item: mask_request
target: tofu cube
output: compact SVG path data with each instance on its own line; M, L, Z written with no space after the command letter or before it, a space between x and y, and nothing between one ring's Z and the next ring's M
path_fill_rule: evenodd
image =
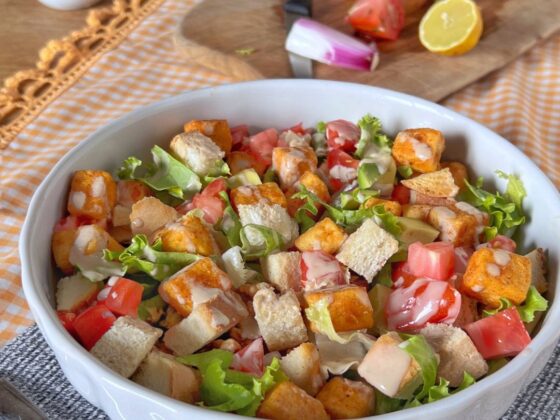
M222 291L231 289L232 285L231 281L225 273L209 258L202 258L187 266L160 284L158 289L162 299L175 309L179 314L186 317L192 312L194 307L211 299Z
M392 151L392 155L398 166L410 166L415 172L426 173L436 171L439 167L441 155L445 147L445 140L443 135L440 131L428 128L418 128L405 130L398 133L393 144Z
M192 214L187 214L175 222L166 225L154 233L154 238L161 240L163 250L167 252L184 252L206 256L219 255L220 251L209 225L200 218Z
M302 289L300 265L301 259L301 252L281 252L269 255L265 257L261 258L261 264L262 272L266 280L281 292L285 292L291 290L298 292Z
M326 217L324 218L298 237L295 242L295 246L302 252L319 250L332 255L336 253L348 236L342 227L337 226L330 218Z
M472 246L477 242L478 236L482 231L482 226L474 215L460 210L442 206L436 206L431 209L427 219L429 223L440 232L439 239L442 241L451 243L456 247L467 247Z
M105 171L93 170L81 170L75 172L72 178L67 207L69 214L76 216L83 216L98 220L109 218L112 210L116 203L116 184L110 173Z
M110 368L128 379L134 373L151 350L156 342L162 336L162 330L152 327L147 323L138 319L128 316L123 316L118 318L108 331L101 337L89 352Z
M441 169L448 168L452 175L455 183L462 191L465 187L465 180L468 180L468 172L466 166L462 163L453 161L451 162L441 162Z
M219 146L221 150L227 154L231 151L233 141L229 125L227 120L191 120L184 125L184 132L197 131L212 139L215 144Z
M238 187L233 189L230 194L232 205L236 208L240 205L253 205L261 203L269 205L277 204L284 208L287 208L287 202L286 197L278 185L273 182L270 182L258 185L247 185Z
M56 297L57 311L64 311L75 312L89 303L94 300L100 290L100 282L93 282L84 277L82 274L78 273L70 277L65 277L59 280L57 284Z
M402 212L401 204L396 201L389 200L373 197L369 199L364 203L364 208L369 208L374 207L378 205L382 205L385 211L389 212L397 216L401 216Z
M203 134L197 131L191 131L186 133L182 133L174 137L170 144L170 148L176 158L182 162L198 175L202 177L215 174L222 164L222 160L225 156L225 152L209 138Z
M299 227L296 221L290 217L286 209L277 204L269 205L261 202L253 205L238 205L238 212L242 226L253 224L264 226L276 231L282 236L285 245L289 247L298 235L299 231ZM248 230L247 237L250 243L257 244L262 241L260 235L256 235L252 232Z
M278 297L271 288L263 288L256 293L253 299L253 306L255 314L255 318L269 351L284 350L294 347L308 340L307 330L304 323L299 302L295 293L290 290Z
M167 224L172 222L177 219L180 215L174 208L165 204L156 198L154 197L146 197L132 205L130 216L130 226L133 235L144 234L150 239L157 230Z
M341 332L372 328L374 324L374 315L372 306L365 288L358 286L351 285L342 287L325 289L304 293L304 299L309 307L320 300L325 299L329 302L328 308L335 331ZM310 325L313 331L320 332L312 321Z
M470 338L462 329L440 323L441 324L429 324L420 331L420 334L424 336L435 352L439 355L438 376L443 378L449 381L451 387L458 387L461 383L465 372L477 379L487 374L488 370L488 365L482 356L477 350L474 344Z
M197 370L177 362L172 356L157 350L152 350L143 361L131 380L150 389L167 396L190 404L194 404L200 400L199 390L201 382L200 376Z
M316 398L322 402L328 414L334 419L349 419L366 417L373 415L375 407L375 393L372 387L360 381L353 381L340 376L336 376L329 380L326 384L320 391Z
M296 183L304 173L308 171L315 172L317 168L318 159L314 151L311 147L277 147L273 149L272 158L272 166L279 178L281 187L285 189Z
M324 384L325 380L321 372L320 363L320 357L316 346L311 343L303 343L289 352L286 356L282 357L280 361L282 370L292 382L312 396L316 395Z
M362 276L370 283L391 256L397 252L399 247L398 241L390 234L380 227L371 219L366 219L358 229L348 237L341 247L336 257L339 261L358 274Z
M500 298L507 298L515 305L521 304L525 299L531 283L531 261L526 257L498 249L482 248L473 253L468 262L467 267L459 286L459 290L463 293L478 300L491 307L498 307Z
M277 385L267 393L257 412L257 417L275 420L300 420L304 419L323 420L329 420L330 418L321 402L311 396L292 382L290 381L283 381Z
M74 267L70 260L70 253L77 234L77 229L68 229L70 230L56 231L52 234L51 247L56 266L61 269L62 273L69 274L74 271Z
M167 330L164 336L164 344L177 355L187 355L192 354L216 339L249 315L246 307L240 296L236 292L230 291L220 293L209 300L196 306L190 315L177 324Z
M433 206L425 204L407 204L402 207L402 213L403 217L412 218L417 219L423 221L428 221L429 214Z
M310 171L306 171L295 184L287 189L286 194L288 202L288 211L293 218L298 210L306 201L302 199L290 198L299 191L299 185L303 185L320 199L326 202L330 202L331 197L326 184L316 173ZM309 214L311 218L317 219L318 215ZM319 213L321 210L322 206L318 205Z
M397 333L393 332L389 332L379 337L374 343L358 367L358 374L363 378L371 385L387 396L393 398L408 399L422 382L421 368L414 358L410 356L407 352L399 347L403 341Z

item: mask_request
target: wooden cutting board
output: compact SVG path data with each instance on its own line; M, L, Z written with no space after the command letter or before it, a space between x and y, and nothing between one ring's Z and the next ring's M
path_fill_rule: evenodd
M459 57L444 57L429 52L423 48L418 39L418 22L432 2L421 0L406 0L408 10L406 24L399 40L392 42L382 42L378 44L382 52L380 64L374 72L364 72L341 69L319 63L314 64L315 78L356 82L383 87L438 101L487 74L505 65L538 43L560 30L560 0L479 0L484 22L484 31L480 42L471 52ZM206 0L193 8L184 18L175 35L175 42L178 49L185 58L239 80L292 77L288 57L284 47L285 33L281 0ZM313 4L313 15L315 19L347 33L353 32L343 18L351 4L352 0L315 0ZM250 55L239 54L242 49L254 50Z

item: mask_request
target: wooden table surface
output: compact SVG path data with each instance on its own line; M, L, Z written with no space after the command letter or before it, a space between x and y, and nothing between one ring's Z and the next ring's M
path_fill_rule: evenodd
M33 68L38 58L38 51L51 39L59 39L74 30L82 28L85 24L88 9L72 11L61 11L49 8L43 5L36 0L0 0L0 81L20 70ZM111 3L111 0L104 0L95 7L103 6Z

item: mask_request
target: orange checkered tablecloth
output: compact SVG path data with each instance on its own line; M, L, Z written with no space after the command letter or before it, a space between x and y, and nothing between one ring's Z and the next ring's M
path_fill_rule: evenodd
M43 111L13 133L0 131L0 135L13 137L10 142L0 137L0 143L8 146L0 150L0 346L34 322L21 289L18 237L32 193L55 163L71 148L98 128L139 107L188 90L230 82L226 77L188 63L174 50L171 34L181 18L195 2L183 0L151 0L152 10L130 22L131 28L126 37L108 46L90 65L79 69L79 79L50 102L43 104ZM468 87L444 101L444 105L454 109L486 125L517 145L539 165L556 184L560 184L560 36L556 36L503 69ZM133 0L118 0L121 6L140 2Z

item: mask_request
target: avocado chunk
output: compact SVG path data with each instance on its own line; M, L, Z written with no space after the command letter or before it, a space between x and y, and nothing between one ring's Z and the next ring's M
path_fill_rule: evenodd
M386 303L391 292L391 288L381 284L376 284L368 293L369 298L373 308L374 314L374 327L368 332L370 332L376 335L381 335L387 332L387 321L385 313L385 309Z
M397 217L402 230L397 239L401 242L407 245L416 242L429 243L434 241L438 237L440 233L437 229L422 221L417 219L405 217Z
M231 189L247 185L258 185L262 184L261 180L257 172L252 168L247 168L232 176L228 180L228 187Z

